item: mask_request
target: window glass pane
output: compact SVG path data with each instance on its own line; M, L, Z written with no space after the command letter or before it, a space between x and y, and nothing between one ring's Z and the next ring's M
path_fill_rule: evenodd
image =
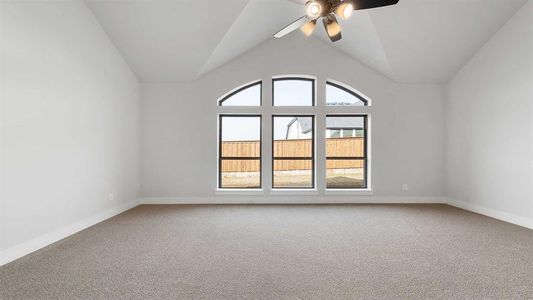
M365 135L366 121L366 116L326 116L326 188L366 188L366 148L366 139Z
M223 142L230 141L259 141L261 133L260 131L261 125L261 118L258 116L221 116L221 137Z
M326 157L365 157L365 144L364 131L365 121L365 117L345 116L328 116L326 119ZM354 132L356 132L356 136L354 137Z
M220 115L220 145L219 158L220 162L219 171L219 188L261 188L261 117L246 115L241 116L229 115Z
M314 188L313 174L314 162L313 154L314 140L313 136L314 132L314 118L311 116L273 116L273 188Z
M328 82L326 85L326 105L331 106L364 106L367 104L362 99L362 97L358 97L356 93L342 87L338 85Z
M220 106L261 106L261 82L259 82L230 94L218 102Z
M292 116L284 117L276 116L273 120L274 152L274 157L312 157L313 117L306 117Z
M231 160L223 159L221 162L221 179L220 177L221 188L261 188L260 165L260 159L248 160Z
M362 159L357 160L353 160L327 159L326 164L326 184L327 188L366 188L365 179L365 161Z
M313 106L314 90L314 80L292 79L273 79L273 106Z
M307 160L278 160L274 159L273 170L273 188L313 188L313 163L311 159Z

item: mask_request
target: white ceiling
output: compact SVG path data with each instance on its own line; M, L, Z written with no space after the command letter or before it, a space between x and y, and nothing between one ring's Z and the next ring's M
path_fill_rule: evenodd
M299 0L126 0L119 1L98 0L86 0L89 7L138 77L145 82L190 81L222 65L271 38L274 33L303 14L304 9ZM331 43L321 28L317 27L313 36L338 49L395 81L411 83L436 83L445 82L455 74L460 68L527 0L400 0L398 5L363 11L356 11L349 20L341 20L343 39L336 43ZM297 30L290 34L303 34Z

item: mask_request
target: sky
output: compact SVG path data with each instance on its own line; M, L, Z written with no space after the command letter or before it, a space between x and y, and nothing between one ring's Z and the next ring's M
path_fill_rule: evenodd
M222 117L222 141L251 141L260 139L260 117Z
M274 81L274 91L273 95L275 104L277 106L312 106L313 100L313 85L311 81L295 80L281 80L279 81Z

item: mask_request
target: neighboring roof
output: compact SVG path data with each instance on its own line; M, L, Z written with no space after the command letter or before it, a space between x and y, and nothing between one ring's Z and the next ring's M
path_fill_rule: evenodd
M141 81L146 82L165 82L194 80L269 40L275 32L304 14L304 0L274 0L194 1L186 0L116 1L86 0L87 4L107 34ZM343 38L337 43L331 43L319 25L311 38L301 40L318 39L397 82L422 83L443 83L448 81L518 10L528 0L456 0L452 1L400 0L397 5L355 12L349 20L340 20ZM304 35L300 31L295 31L278 42Z

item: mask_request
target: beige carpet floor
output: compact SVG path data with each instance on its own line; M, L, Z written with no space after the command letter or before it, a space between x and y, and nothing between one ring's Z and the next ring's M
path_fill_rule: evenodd
M5 299L347 299L533 299L533 231L445 205L224 205L186 206L168 205L164 206L140 206L0 268L0 298Z

